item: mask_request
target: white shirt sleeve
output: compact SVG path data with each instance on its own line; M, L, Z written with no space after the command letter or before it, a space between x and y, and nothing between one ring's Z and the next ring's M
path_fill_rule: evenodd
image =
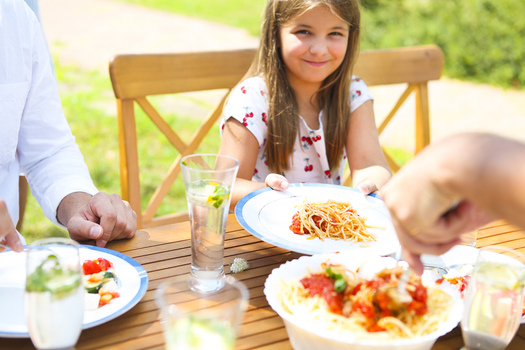
M30 75L30 86L20 124L17 151L20 164L20 170L26 175L33 194L42 208L44 213L52 222L59 225L56 217L58 205L65 196L74 192L83 192L93 195L98 192L93 184L81 153L76 143L62 110L56 82L52 74L48 53L40 26L33 16L32 24L32 50L31 57L26 57L32 60L32 71Z
M266 85L261 77L252 77L244 81L232 90L227 103L224 109L224 117L221 123L221 136L225 121L230 118L234 118L244 125L256 138L260 148L264 145L267 135L267 126L268 106Z
M351 113L352 113L365 102L369 100L374 100L367 86L362 79L353 75L350 87L350 103Z

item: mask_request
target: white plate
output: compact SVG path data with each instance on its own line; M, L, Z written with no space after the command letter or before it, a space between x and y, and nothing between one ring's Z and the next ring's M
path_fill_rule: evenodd
M457 269L459 266L467 264L475 265L478 255L479 249L473 247L462 245L457 245L441 256L423 255L420 257L424 265L428 265L442 267L447 268L454 267ZM521 320L521 324L525 324L525 316L523 316Z
M147 273L141 265L131 258L121 253L109 249L92 246L81 245L79 251L81 264L84 260L92 260L101 257L106 259L114 264L115 273L119 281L119 291L120 297L113 300L110 304L93 311L84 312L83 329L87 329L107 322L125 313L139 302L145 294L148 284ZM2 300L2 309L0 313L0 337L17 338L28 338L29 336L24 314L24 295L26 271L26 253L17 253L9 251L0 254L0 300Z
M285 191L275 191L268 187L251 193L241 199L236 206L235 213L238 222L249 232L258 238L276 246L293 251L306 254L317 254L367 249L373 254L384 255L392 254L397 250L399 243L387 208L378 195L373 194L365 197L356 189L348 187L324 184L308 184L290 184L290 188ZM307 240L308 235L298 235L289 230L293 216L297 211L296 206L305 201L320 201L333 200L349 202L360 215L367 218L367 224L383 227L387 229L367 229L377 237L377 242L365 243L352 243L339 240L326 239L322 241L318 238Z

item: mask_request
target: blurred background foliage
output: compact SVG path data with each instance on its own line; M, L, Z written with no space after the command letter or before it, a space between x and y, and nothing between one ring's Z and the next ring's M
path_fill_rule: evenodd
M525 1L521 0L362 0L363 8L363 22L362 49L387 48L428 44L436 44L443 50L445 58L445 67L444 74L450 77L508 87L524 88L525 84L525 22L522 18L525 14Z
M444 74L449 77L507 87L523 88L525 84L525 22L525 0L361 0L363 20L362 49L380 49L427 44L436 44L443 50L445 57L445 67ZM175 0L122 0L128 2L244 28L254 35L258 35L262 11L267 0L193 0L189 1Z

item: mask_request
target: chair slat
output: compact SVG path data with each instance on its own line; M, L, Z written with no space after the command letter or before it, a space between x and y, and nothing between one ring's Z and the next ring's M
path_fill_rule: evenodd
M426 82L419 84L416 90L416 147L416 153L420 152L424 147L430 144L430 130L429 111L428 90L428 86Z
M146 98L137 98L136 101L164 135L165 135L168 140L179 152L182 152L188 147L173 130L169 125L160 115L156 110L150 103Z
M227 88L232 88L238 83L247 71L253 59L255 53L254 49L245 50L210 52L174 54L128 55L120 55L113 57L110 63L110 73L116 98L132 98L149 96L153 95Z
M385 118L382 122L378 128L378 134L380 135L391 120L406 100L410 94L415 89L416 85L414 84L409 84L407 88L400 97L391 111Z
M137 213L137 227L140 228L142 224L141 209L141 200L139 174L139 169L138 154L135 119L133 100L129 99L117 99L117 113L119 132L119 145L120 161L121 183L121 195L123 199L128 201L133 210Z
M426 82L430 80L436 80L440 78L444 60L442 51L437 46L431 45L426 46L421 46L405 48L399 48L387 50L374 50L361 52L354 68L354 74L361 77L369 86L380 85L404 83L417 83Z

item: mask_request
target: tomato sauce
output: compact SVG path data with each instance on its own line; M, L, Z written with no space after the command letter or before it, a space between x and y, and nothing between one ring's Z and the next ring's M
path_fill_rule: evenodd
M343 315L342 311L343 305L343 293L337 293L334 288L334 281L325 274L321 273L322 274L314 274L309 277L304 278L300 280L300 281L304 288L308 289L309 293L311 297L318 295L324 298L327 303L329 307L331 312L341 315Z

